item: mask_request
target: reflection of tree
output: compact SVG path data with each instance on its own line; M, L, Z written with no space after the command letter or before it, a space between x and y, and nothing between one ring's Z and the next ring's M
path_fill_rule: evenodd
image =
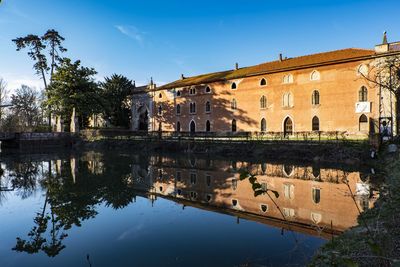
M28 234L26 239L17 236L17 242L13 250L20 252L26 252L30 254L37 253L42 251L51 258L57 255L66 247L62 242L67 236L66 231L75 226L81 227L83 221L93 218L97 215L96 206L104 202L106 206L111 206L115 209L123 208L133 201L136 192L129 185L131 181L130 175L129 158L119 158L117 162L110 157L105 160L98 158L94 160L104 162L104 172L97 172L91 168L87 161L79 160L77 161L79 172L73 180L71 165L67 160L62 162L61 172L58 174L52 174L50 169L44 174L40 183L45 192L46 197L41 211L37 213L34 219L34 225ZM36 188L39 172L38 164L28 163L23 163L23 164L13 172L13 184L20 186L20 188L28 188L33 192ZM33 166L37 167L32 169Z
M54 211L51 207L49 213L47 210L47 206L50 200L49 195L51 195L51 189L47 188L45 200L42 209L41 213L37 213L34 219L34 225L28 235L29 240L25 240L17 236L17 243L13 250L20 252L26 252L30 254L37 253L42 250L50 257L54 257L59 254L60 251L66 247L62 244L62 240L68 235L63 232L64 225L60 219L55 215ZM50 169L46 176L44 182L53 180ZM48 225L49 221L52 224L48 232ZM49 237L47 240L45 237L46 233L48 233Z
M17 189L23 199L28 197L36 190L40 167L39 163L27 162L16 162L6 167L10 170L9 176L12 182L12 186Z
M62 240L68 235L63 232L59 232L63 227L58 218L55 217L52 211L50 217L48 214L38 213L34 220L35 225L29 233L28 232L29 241L17 237L17 243L13 250L20 252L26 252L30 254L37 253L41 250L45 252L49 257L54 257L59 254L60 251L66 247L62 244ZM50 242L43 236L47 231L49 221L51 221L51 228L49 233L50 237Z

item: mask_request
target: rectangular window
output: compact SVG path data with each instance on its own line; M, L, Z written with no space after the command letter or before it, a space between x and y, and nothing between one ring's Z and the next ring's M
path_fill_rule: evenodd
M182 172L178 171L176 173L176 179L177 181L181 181L181 173Z
M194 185L195 183L196 185L197 175L198 174L193 173L191 173L190 176L190 183Z
M211 184L211 175L206 175L206 182L207 186L210 186Z
M284 184L284 194L285 198L289 199L293 199L294 195L294 186L290 184Z
M196 112L196 103L194 102L192 103L190 103L189 106L189 110L191 114L197 113Z

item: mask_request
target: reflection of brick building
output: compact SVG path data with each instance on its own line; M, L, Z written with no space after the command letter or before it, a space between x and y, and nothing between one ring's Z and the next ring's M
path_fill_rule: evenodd
M357 224L358 210L351 195L350 190L355 194L355 199L360 210L371 207L374 200L370 198L371 193L368 185L361 180L359 172L346 172L335 169L324 169L277 164L259 164L255 165L241 164L233 162L229 164L225 162L190 159L186 161L179 161L175 159L153 157L151 161L150 179L152 183L148 190L157 195L166 197L183 204L217 211L237 213L239 217L248 217L252 220L256 220L269 224L270 222L274 225L284 224L287 220L291 226L303 231L318 228L328 232L340 232ZM263 187L277 192L280 196L276 197L272 191L255 197L253 189L248 179L240 181L238 169L246 166L256 176L258 181ZM347 177L349 186L344 182Z
M158 88L153 85L136 91L132 99L137 103L133 110L133 130L139 130L138 121L146 106L148 110L148 129L152 131L191 131L202 132L259 131L277 132L326 131L346 131L352 134L364 134L378 129L376 124L384 109L388 111L390 97L382 92L373 84L366 81L362 74L368 75L375 61L400 52L394 44L378 45L375 50L357 49L346 49L292 58L287 58L280 56L279 60L254 66L241 68L237 67L233 70L182 78ZM146 99L146 103L141 103L141 99ZM378 101L381 95L384 102Z

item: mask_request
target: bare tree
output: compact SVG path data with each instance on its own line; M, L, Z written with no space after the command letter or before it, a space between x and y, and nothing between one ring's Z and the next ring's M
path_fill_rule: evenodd
M11 109L15 115L19 118L21 125L27 127L31 127L37 125L39 120L40 114L38 102L38 96L37 92L32 89L32 88L22 84L21 88L17 89L15 94L11 95L11 101L12 105Z
M378 58L370 66L369 71L363 70L359 70L360 75L373 84L377 85L381 90L381 92L385 91L389 92L389 97L393 97L392 101L389 102L392 108L392 102L396 104L394 106L395 110L393 111L396 123L396 127L394 131L398 136L399 132L399 126L398 122L400 121L400 54ZM393 124L393 117L391 122Z
M0 122L3 116L3 107L6 103L6 102L8 95L9 92L7 88L7 85L3 78L0 78Z

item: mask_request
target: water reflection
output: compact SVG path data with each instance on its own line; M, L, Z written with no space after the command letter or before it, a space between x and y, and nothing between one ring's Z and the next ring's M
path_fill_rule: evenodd
M136 200L137 196L148 198L153 204L161 198L178 203L183 208L190 206L209 211L233 215L239 224L241 218L280 228L283 235L287 231L292 231L329 238L356 224L359 212L371 207L378 195L369 182L370 176L357 170L348 169L331 166L312 166L283 162L264 162L260 163L189 157L180 157L153 155L148 156L131 154L121 155L110 153L89 152L79 156L68 156L57 158L16 160L15 158L5 159L1 164L2 174L0 182L0 205L7 206L7 195L13 193L25 200L40 190L45 196L40 210L32 211L33 223L29 232L18 235L13 250L33 254L41 251L53 258L66 248L64 242L73 226L81 226L83 221L96 218L100 204L117 209L122 209Z
M297 166L292 164L266 163L257 164L245 162L236 162L214 161L211 168L205 160L198 159L195 169L191 163L187 164L182 160L165 157L150 157L150 170L147 176L148 191L160 196L183 204L230 214L248 219L255 220L266 224L316 235L321 235L326 238L338 234L351 227L356 225L359 212L371 207L375 201L378 195L369 185L369 176L363 175L358 171L351 171L330 167L325 169L318 166ZM250 179L240 179L243 171L249 174ZM151 174L155 172L163 174L156 176Z

